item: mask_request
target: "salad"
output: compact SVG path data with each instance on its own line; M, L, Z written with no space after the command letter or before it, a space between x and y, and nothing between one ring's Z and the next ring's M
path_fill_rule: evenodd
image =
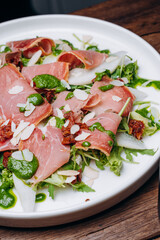
M84 36L82 40L74 34L77 41L81 43L81 49L79 49L66 39L53 40L45 37L37 37L32 39L13 41L0 46L0 82L0 162L0 208L7 209L15 206L17 197L13 192L14 187L20 199L24 211L29 212L34 211L35 203L44 201L47 196L43 193L36 193L44 189L48 189L50 198L55 199L55 188L64 188L68 186L75 191L86 192L95 192L93 184L99 176L99 172L108 168L115 176L120 177L124 162L135 164L135 157L139 154L153 156L157 150L147 149L142 139L153 134L160 130L159 113L155 103L144 100L148 95L135 88L138 86L160 88L160 81L149 80L142 78L138 75L138 63L123 51L111 53L109 49L99 49L98 45L92 42L92 36ZM93 161L97 167L90 167ZM87 180L83 180L85 175Z

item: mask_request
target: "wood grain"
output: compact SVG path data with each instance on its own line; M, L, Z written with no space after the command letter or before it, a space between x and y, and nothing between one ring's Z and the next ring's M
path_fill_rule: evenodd
M160 239L160 224L158 218L157 208L158 186L158 170L146 184L124 201L108 210L84 220L73 223L55 227L36 229L13 229L4 227L0 227L0 239L15 240L28 239L35 240L33 239L64 240L78 240L76 239L87 240L91 239L94 240L105 239L109 240L116 239L120 240ZM147 41L160 53L160 2L157 0L109 0L100 4L72 13L72 14L92 17L112 22L128 29L134 32L145 39Z

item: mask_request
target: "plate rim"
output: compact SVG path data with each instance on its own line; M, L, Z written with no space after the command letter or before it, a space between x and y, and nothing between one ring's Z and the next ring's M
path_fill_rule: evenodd
M76 204L72 207L64 208L56 210L56 212L52 211L30 212L32 213L18 212L11 212L4 210L0 211L0 218L7 219L37 219L51 217L63 216L69 214L74 213L93 207L102 203L103 203L109 199L109 198L103 198L105 197L101 195L95 199L91 199L93 200L91 202L87 202L81 203L80 207L79 204ZM132 37L144 44L160 62L160 56L158 52L154 47L135 33L121 26L111 22L90 17L73 15L53 14L44 14L46 15L30 16L16 19L7 21L0 23L0 28L6 25L13 24L15 24L19 22L25 22L29 20L50 18L61 18L66 19L64 18L77 19L86 21L97 22L107 25L124 32L128 34ZM152 164L150 168L146 171L138 175L138 177L135 182L137 182L146 175L150 172L149 176L144 180L145 181L136 188L138 188L146 182L148 178L152 175L158 165L158 161L160 156L160 149L159 149L156 154L152 157L154 164ZM136 183L131 181L131 183L129 182L126 187L121 190L121 192L122 192L129 188L130 186L135 184ZM116 196L116 192L114 195L110 196L110 199L114 198ZM126 198L125 196L124 199ZM77 208L78 205L78 209Z

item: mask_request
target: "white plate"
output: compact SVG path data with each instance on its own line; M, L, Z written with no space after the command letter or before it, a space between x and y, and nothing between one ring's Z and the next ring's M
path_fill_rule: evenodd
M75 192L71 189L60 190L56 193L55 200L50 199L49 197L42 203L37 203L35 212L31 213L23 213L19 198L14 208L7 210L0 210L0 225L18 227L37 227L55 225L66 223L87 217L97 213L114 205L127 197L143 184L153 173L157 166L160 151L159 149L153 157L139 155L136 159L140 164L129 164L125 163L119 178L107 169L100 172L100 177L95 181L93 188L97 191L94 193L85 193ZM79 47L80 43L71 35L74 33L81 37L84 35L93 35L93 41L97 43L101 49L109 48L113 52L123 50L127 51L129 56L133 57L134 60L138 59L138 64L140 67L139 72L139 76L158 80L160 75L160 56L148 43L133 33L121 27L108 22L85 17L62 15L46 15L44 16L40 16L24 18L11 21L0 24L0 34L1 32L0 44L4 43L8 41L17 40L39 36L49 37L55 39L61 38L71 41L74 45ZM145 141L147 148L158 148L160 133L157 133L153 136L145 139ZM146 99L149 99L160 103L160 96L159 92L152 88L140 88L150 96ZM85 202L89 197L90 201Z

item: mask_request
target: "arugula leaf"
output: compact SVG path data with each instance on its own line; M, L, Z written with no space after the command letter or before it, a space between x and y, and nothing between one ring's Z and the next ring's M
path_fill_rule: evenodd
M62 119L58 117L55 117L56 121L56 127L60 129L61 129L65 122L65 119Z
M128 124L127 119L126 117L123 117L119 126L118 131L119 132L125 132L129 133L129 128Z
M80 168L78 164L76 163L75 165L74 161L70 160L69 162L62 166L63 170L74 170L78 171Z
M84 183L82 182L78 182L74 184L70 184L74 190L76 190L80 192L94 192L96 191Z
M110 77L111 75L109 70L107 69L103 72L99 73L95 73L96 75L95 81L101 81L103 76L105 76L106 75Z
M67 44L69 45L67 46L69 46L73 49L71 50L76 50L78 49L74 47L72 43L67 40L61 39L60 40L62 41Z
M110 52L110 50L109 49L99 50L99 48L95 45L90 45L85 49L88 50L92 50L97 52L109 54Z
M13 51L7 46L3 44L1 45L0 46L0 53L4 53L11 52ZM4 47L4 49L2 51L1 48Z
M48 184L48 189L49 195L53 200L54 198L54 189L55 191L54 185L50 184Z
M65 187L64 184L65 180L63 176L59 175L55 172L56 173L54 173L48 178L43 181L43 182L47 183L60 187Z
M52 45L52 52L54 56L57 56L63 51L59 49L58 48L60 44L56 44L56 46L54 48Z
M30 59L22 57L21 56L21 61L24 67L25 65L25 67L28 66L28 63Z
M0 170L3 170L4 169L3 162L3 152L0 152Z
M105 170L104 164L100 161L95 161L97 168L99 168L101 170Z
M148 155L152 156L157 152L152 149L146 149L140 150L134 149L124 148L124 151L126 155L126 158L131 162L133 162L133 156L131 155L137 156L138 152L139 153L142 155Z

